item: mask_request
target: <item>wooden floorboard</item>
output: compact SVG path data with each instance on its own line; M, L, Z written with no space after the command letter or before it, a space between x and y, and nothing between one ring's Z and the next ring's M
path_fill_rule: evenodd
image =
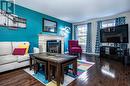
M45 86L42 84L31 76L25 72L21 69L20 69L6 73L0 75L0 86Z
M92 56L84 55L83 54L82 59L89 61L95 62L95 65L91 67L91 68L81 75L75 80L67 86L130 86L130 65L129 65L126 67L120 62L109 59L103 59L100 61L98 57ZM16 70L9 72L1 74L0 75L0 86L44 86L44 85L25 72L21 69L17 69L19 70ZM108 65L110 66L110 70L111 70L115 73L115 77L112 77L109 75L102 73L101 70L104 65Z

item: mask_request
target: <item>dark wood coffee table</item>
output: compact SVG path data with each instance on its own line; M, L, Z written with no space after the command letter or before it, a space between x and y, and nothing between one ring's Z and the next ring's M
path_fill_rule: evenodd
M50 76L51 72L51 68L50 70L51 66L55 66L56 68L56 74L55 78L57 79L55 79L57 83L57 86L60 86L60 83L63 82L64 78L64 67L70 64L74 65L73 66L72 68L74 76L75 75L77 75L77 57L76 56L61 54L47 53L40 53L36 54L31 54L30 61L30 70L32 66L32 59L36 58L35 59L35 60L38 59L38 60L47 62L48 66L47 70L48 74L47 72L48 76L47 74L48 77L47 78L49 82L51 79L51 74Z

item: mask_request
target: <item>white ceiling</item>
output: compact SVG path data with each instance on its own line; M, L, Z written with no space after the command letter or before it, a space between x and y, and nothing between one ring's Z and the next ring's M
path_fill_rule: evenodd
M130 0L15 0L17 4L22 6L39 12L45 14L52 16L65 21L71 22L71 23L84 21L88 19L102 17L114 15L122 12L129 11L130 11Z

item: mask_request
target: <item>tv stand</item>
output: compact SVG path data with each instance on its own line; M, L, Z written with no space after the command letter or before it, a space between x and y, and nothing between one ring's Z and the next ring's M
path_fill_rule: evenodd
M113 59L121 61L123 56L124 52L121 48L120 50L120 47L108 46L101 46L100 49L100 57L110 58Z

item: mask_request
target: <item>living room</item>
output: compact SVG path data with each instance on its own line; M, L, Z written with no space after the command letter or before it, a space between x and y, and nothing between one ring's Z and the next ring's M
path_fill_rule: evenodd
M44 0L46 1L36 0L32 0L28 1L22 0L1 0L0 3L0 66L0 86L28 86L32 85L37 86L81 86L79 85L88 86L129 86L130 67L129 66L130 61L129 50L130 46L129 42L130 38L129 36L130 30L130 5L129 7L130 1L128 0L120 0L116 1L110 0L101 0L101 2L94 0L89 1L77 0L78 1L70 0L58 0L52 1Z

